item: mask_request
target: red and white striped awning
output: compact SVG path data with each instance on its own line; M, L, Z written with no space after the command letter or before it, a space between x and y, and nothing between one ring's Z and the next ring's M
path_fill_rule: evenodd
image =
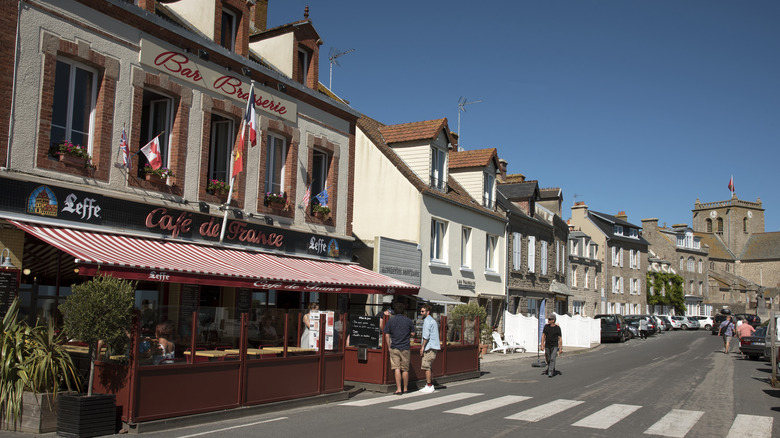
M409 295L417 293L420 288L352 264L339 263L198 245L180 242L93 232L8 220L13 224L30 234L75 257L81 273L89 276L100 273L128 279L154 282L199 284L266 289L338 293L383 294L396 294Z

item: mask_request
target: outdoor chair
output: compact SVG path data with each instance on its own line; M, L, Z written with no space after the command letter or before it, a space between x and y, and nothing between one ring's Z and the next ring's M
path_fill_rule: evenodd
M508 342L502 339L500 334L494 331L492 334L494 343L497 346L491 350L491 354L493 352L502 351L505 355L508 350L513 353L518 349L525 351L524 346Z

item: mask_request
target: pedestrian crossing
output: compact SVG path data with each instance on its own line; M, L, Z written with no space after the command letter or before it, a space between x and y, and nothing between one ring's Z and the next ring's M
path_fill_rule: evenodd
M520 395L507 395L485 400L485 394L470 392L451 392L444 393L438 392L433 395L413 392L400 397L393 395L383 396L341 403L340 406L357 408L383 404L387 404L391 410L414 411L430 409L440 409L445 414L471 416L509 407L520 411L503 418L512 421L539 422L565 411L572 411L587 402L583 400L558 399L535 405L532 397ZM683 438L692 430L701 419L705 412L692 410L672 409L647 429L643 434L675 438ZM625 404L611 404L596 412L586 416L571 424L572 427L605 430L624 420L629 421L631 415L642 408L642 406ZM753 438L772 438L773 417L738 414L734 420L726 438L732 438L749 436ZM745 431L751 432L745 436Z

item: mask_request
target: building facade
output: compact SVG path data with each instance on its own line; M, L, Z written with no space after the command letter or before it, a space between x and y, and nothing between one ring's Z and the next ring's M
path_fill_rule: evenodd
M599 246L585 233L581 231L570 231L568 238L568 261L569 265L568 280L572 292L571 303L571 314L588 317L592 317L601 312L602 302L601 292L602 270L602 263L599 257Z

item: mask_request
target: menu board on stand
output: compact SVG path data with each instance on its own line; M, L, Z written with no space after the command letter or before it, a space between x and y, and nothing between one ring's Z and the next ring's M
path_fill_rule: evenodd
M19 277L20 271L16 269L10 269L8 270L0 270L0 321L5 316L14 299L18 295Z

